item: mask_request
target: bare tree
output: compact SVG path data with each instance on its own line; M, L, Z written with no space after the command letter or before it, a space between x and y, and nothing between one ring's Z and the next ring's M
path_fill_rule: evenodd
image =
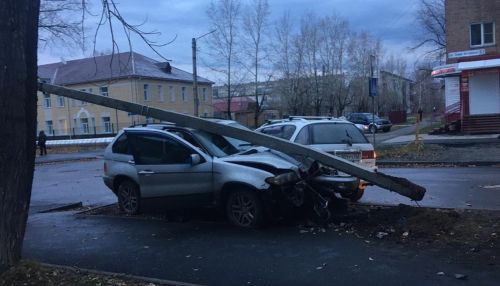
M22 245L27 219L34 168L36 121L37 115L36 108L37 76L37 52L39 1L31 0L1 0L0 5L0 61L2 65L0 72L0 127L0 138L4 138L0 142L0 172L0 273L14 265L20 258Z
M368 92L368 80L370 76L371 68L371 64L373 64L376 71L376 59L382 57L381 52L381 44L379 40L374 39L371 35L366 32L352 35L349 45L349 83L349 87L353 97L353 105L352 107L353 111L362 112L366 112L370 107Z
M352 102L352 98L349 92L345 74L345 64L347 56L347 46L350 34L348 22L335 16L329 16L321 20L320 25L320 29L322 36L320 51L320 57L324 72L324 94L327 105L327 114L341 116L345 108Z
M300 41L304 43L305 51L305 64L307 75L309 79L310 90L309 96L312 103L312 113L317 116L321 114L321 107L324 99L322 87L322 68L320 60L320 46L321 40L319 29L320 31L320 24L317 16L311 13L306 13L302 19L301 24L300 32L298 36Z
M85 43L84 24L85 16L87 12L87 0L41 0L40 5L40 11L38 23L39 31L39 37L38 39L42 47L55 46L65 46L83 48Z
M420 0L420 6L416 14L416 20L418 24L422 29L423 32L418 39L418 43L412 48L415 49L422 47L428 47L428 53L436 54L439 59L442 59L446 52L446 41L445 18L445 0Z
M307 79L304 68L304 58L305 44L293 32L290 15L287 11L275 24L275 33L276 39L273 46L275 55L275 69L277 69L277 74L280 78L276 88L281 97L281 101L286 105L286 112L290 115L305 114L309 103L307 99Z
M270 14L269 5L267 0L253 0L252 4L246 9L248 11L243 18L243 29L248 40L249 41L243 41L249 43L246 49L248 52L252 61L250 71L254 78L254 82L255 88L254 93L255 99L254 126L258 126L259 122L257 122L262 111L262 107L265 100L265 94L262 95L259 101L259 77L261 68L261 62L266 56L266 51L263 45L265 41L264 37L268 27L268 19Z
M217 0L211 2L207 12L209 18L212 26L217 31L210 35L210 43L215 54L213 55L215 60L225 62L225 68L221 68L220 71L226 75L227 99L227 115L230 120L231 118L231 102L232 94L231 77L233 72L232 69L236 55L237 31L237 26L241 5L239 0Z

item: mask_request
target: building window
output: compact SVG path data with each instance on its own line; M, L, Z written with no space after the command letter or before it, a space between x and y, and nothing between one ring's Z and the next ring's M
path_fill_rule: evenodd
M470 43L471 47L490 45L495 44L495 34L494 23L490 22L491 23L481 23L471 24L470 29Z
M54 134L53 125L53 124L52 120L47 120L49 121L45 121L46 128L47 132L47 134Z
M182 101L185 102L187 102L187 100L186 87L182 87L181 92Z
M144 84L143 87L143 93L144 101L148 101L150 100L149 95L149 86L148 84Z
M171 102L175 102L176 101L175 90L174 86L169 86L169 88L170 98Z
M112 128L111 124L110 117L102 117L103 127L104 134L105 133L110 133L112 132Z
M158 89L159 99L160 102L164 102L164 96L163 87L162 85L158 85Z
M108 91L108 87L104 86L105 87L100 87L100 92L101 96L109 96Z
M57 103L58 107L64 107L65 105L65 101L63 96L57 96Z
M206 102L208 100L207 89L208 88L204 88L202 89L202 93L203 101Z
M89 133L89 129L88 118L81 118L80 121L80 125L81 131L83 134L87 134Z
M44 93L44 107L47 108L51 108L51 101L50 94L46 95Z

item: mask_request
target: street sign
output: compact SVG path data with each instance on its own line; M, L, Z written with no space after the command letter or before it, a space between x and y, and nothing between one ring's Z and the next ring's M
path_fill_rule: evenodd
M378 95L377 90L377 78L370 78L369 81L369 96L373 97Z
M448 59L458 58L475 56L484 55L485 55L485 49L477 49L475 50L470 50L464 51L452 52L448 53Z

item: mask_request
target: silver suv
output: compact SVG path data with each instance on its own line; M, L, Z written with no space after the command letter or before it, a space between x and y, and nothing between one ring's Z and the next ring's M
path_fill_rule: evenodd
M376 169L376 154L373 146L354 124L348 121L340 119L328 117L310 117L295 116L280 120L274 120L260 127L256 131L288 140L314 148L343 158L371 169ZM330 169L331 180L339 182L339 184L334 185L335 191L343 197L356 201L361 198L368 183L359 179L338 171Z
M105 150L104 157L104 182L117 196L120 208L127 214L135 214L147 207L159 206L163 208L171 206L193 207L204 205L214 205L223 207L229 220L236 225L244 227L255 227L260 225L266 216L272 212L272 206L284 198L298 206L304 203L298 201L305 187L301 178L306 170L300 163L279 152L260 147L241 152L227 141L225 137L207 132L167 124L148 127L125 128L118 134Z

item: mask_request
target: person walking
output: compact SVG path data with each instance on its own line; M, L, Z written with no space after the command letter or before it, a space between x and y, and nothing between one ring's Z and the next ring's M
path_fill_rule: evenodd
M42 129L39 133L38 138L38 145L40 149L40 156L47 155L46 143L47 137L43 130Z
M423 111L421 107L418 109L419 118L419 122L421 122L422 121Z

